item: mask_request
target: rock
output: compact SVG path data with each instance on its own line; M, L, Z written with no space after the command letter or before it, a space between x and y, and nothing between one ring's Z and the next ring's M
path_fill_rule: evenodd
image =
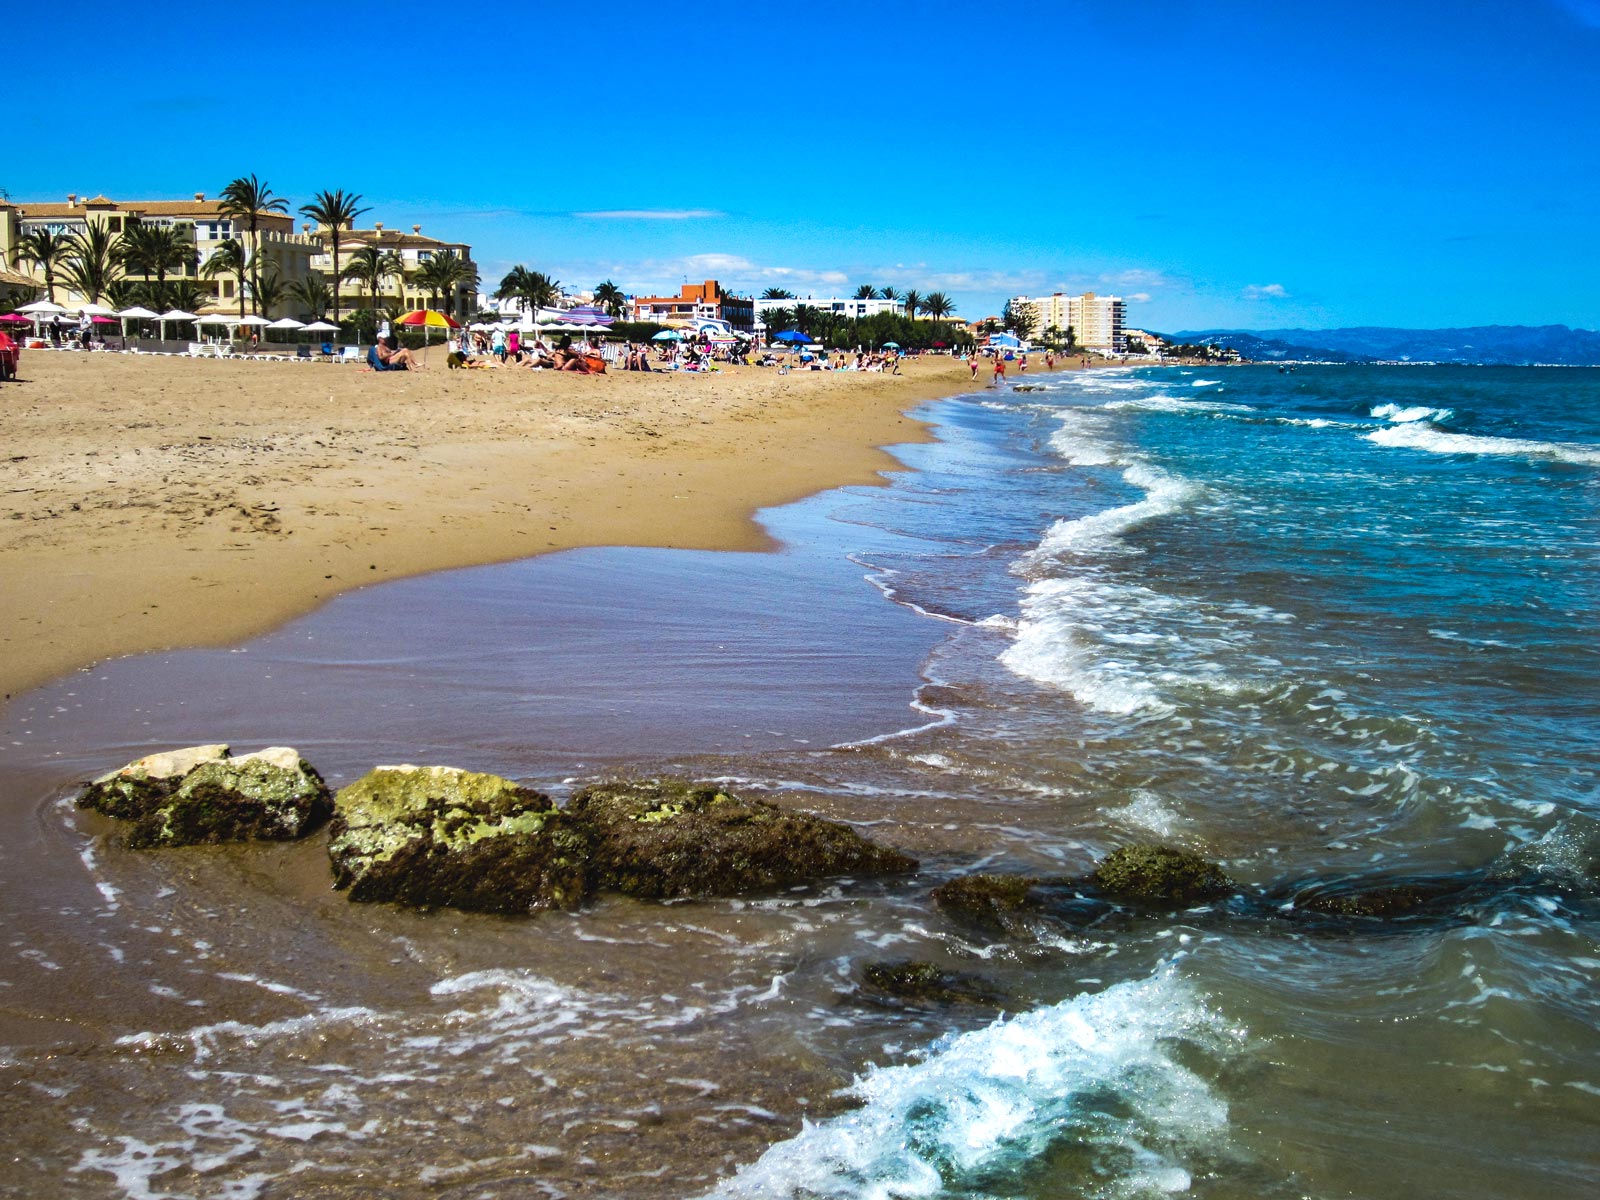
M843 824L741 798L714 786L667 779L611 782L581 789L567 806L566 814L589 829L592 852L590 886L642 898L731 896L782 887L840 874L886 874L914 870L915 859L872 843Z
M1163 846L1138 844L1116 850L1099 863L1089 880L1107 895L1117 899L1164 906L1189 906L1223 896L1233 889L1233 883L1217 865L1187 852Z
M186 774L202 763L224 758L230 752L227 744L209 744L148 755L94 780L78 797L77 804L122 819L136 819L145 815L174 792Z
M997 933L1010 934L1020 932L1020 915L1039 907L1030 893L1040 881L1034 877L1000 875L979 873L958 878L941 885L932 892L932 899L942 911L969 924Z
M213 744L148 756L91 783L77 803L134 823L125 840L134 849L249 840L294 840L318 826L331 812L329 791L315 770L292 748L276 747L235 758L229 757L227 745Z
M895 1001L904 1002L976 1005L993 1008L1006 1008L1005 997L982 978L966 973L950 971L927 962L869 963L863 974L864 983L869 991Z
M336 794L329 849L337 888L348 888L350 899L509 914L577 906L586 894L587 839L584 831L554 809L548 797L497 776L443 766L380 766Z

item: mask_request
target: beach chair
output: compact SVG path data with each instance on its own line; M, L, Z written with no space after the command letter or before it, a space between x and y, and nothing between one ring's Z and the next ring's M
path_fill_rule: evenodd
M322 343L320 350L321 355L326 359L331 359L335 358L335 349L333 343Z
M339 362L361 362L365 361L365 356L359 347L347 346L342 351L339 357Z
M297 360L309 360L312 356L311 346L305 345L296 346L296 354L295 356Z

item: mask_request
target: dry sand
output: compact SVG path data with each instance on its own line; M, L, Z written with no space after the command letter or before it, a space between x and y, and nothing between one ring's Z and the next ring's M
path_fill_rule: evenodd
M879 447L927 437L904 413L922 400L970 388L967 366L943 357L909 362L903 376L734 369L706 376L616 373L593 377L518 369L447 371L440 353L425 372L374 374L349 365L211 360L35 350L23 354L21 383L0 385L0 690L6 696L107 657L165 648L235 642L309 610L341 591L381 580L592 544L747 549L767 544L753 512L834 486L877 482L898 464Z

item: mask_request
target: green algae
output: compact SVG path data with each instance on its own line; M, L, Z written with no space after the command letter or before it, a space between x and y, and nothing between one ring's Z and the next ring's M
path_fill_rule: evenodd
M1185 851L1158 845L1136 844L1115 850L1099 863L1089 880L1109 897L1154 905L1177 906L1196 904L1220 897L1233 890L1234 884L1218 865Z

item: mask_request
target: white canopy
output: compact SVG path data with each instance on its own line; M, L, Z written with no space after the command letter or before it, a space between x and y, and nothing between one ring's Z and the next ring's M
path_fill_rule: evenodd
M39 300L17 309L16 312L32 314L60 314L66 312L65 308L48 300Z
M120 318L131 319L159 319L160 315L146 308L136 306L114 314Z
M239 323L237 319L220 314L207 314L194 319L199 325L217 325L232 326ZM164 315L166 319L173 319L173 314L169 313Z
M75 310L83 314L91 316L117 316L116 310L95 302L87 302L74 306Z
M325 321L319 320L303 326L303 329L310 332L337 332L339 328L338 326Z
M180 320L193 321L197 320L196 315L175 308L158 315L157 319L163 321L176 321Z
M272 324L268 319L257 315L252 315L239 319L236 323L241 325L250 326L268 326Z
M288 330L306 328L305 324L293 318L288 317L284 317L267 325L267 328Z

